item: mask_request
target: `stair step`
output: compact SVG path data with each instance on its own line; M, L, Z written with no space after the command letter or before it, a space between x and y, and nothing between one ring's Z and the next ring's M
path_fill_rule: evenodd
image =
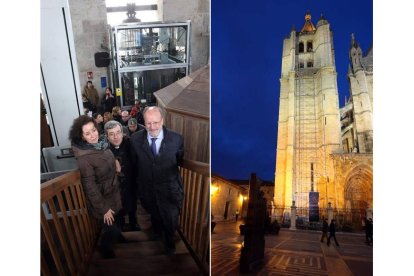
M201 275L200 271L189 253L184 254L166 255L145 256L133 257L132 256L112 259L99 259L90 264L88 275L92 276L103 275L117 275L115 276L124 275Z
M144 241L148 241L150 240L150 236L148 232L146 231L134 231L130 232L122 232L122 235L129 241L135 241L139 242Z
M183 241L179 237L177 233L175 237L176 243L176 252L173 256L165 254L164 246L162 241L153 241L150 239L151 227L151 216L147 214L140 204L138 204L137 215L141 231L121 232L128 242L115 244L114 247L116 258L112 259L103 259L96 248L90 263L87 275L94 276L103 275L107 276L140 275L164 275L179 276L184 275L188 276L195 275L202 275L197 265L192 257L189 253ZM128 223L128 216L124 216L127 223Z
M145 241L141 242L137 242L118 244L114 244L114 250L117 258L132 258L144 256L164 255L165 251L163 243L160 241ZM182 241L176 242L176 254L184 254L189 252ZM92 258L92 262L98 261L102 259L103 260L99 252L100 251L95 250Z

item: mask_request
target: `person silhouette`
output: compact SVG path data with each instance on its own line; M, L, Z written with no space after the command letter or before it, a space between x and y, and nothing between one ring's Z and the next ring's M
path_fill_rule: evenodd
M329 236L327 242L328 247L330 244L330 240L333 236L335 242L337 246L339 246L339 242L338 244L335 233L336 232L335 228L336 226L335 221L336 220L332 219L330 224L329 227Z
M325 236L328 240L327 231L328 233L328 227L327 218L323 218L322 233L321 240L319 241L324 242Z
M365 223L366 241L367 245L371 245L373 242L373 225L372 218L368 218L370 219L366 219Z

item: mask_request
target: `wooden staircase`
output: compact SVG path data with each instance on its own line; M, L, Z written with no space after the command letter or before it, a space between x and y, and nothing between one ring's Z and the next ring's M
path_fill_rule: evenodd
M41 220L41 275L136 275L209 275L210 259L209 248L210 234L209 191L210 181L209 164L184 159L184 164L180 169L180 173L183 180L184 196L183 206L176 235L176 251L174 255L165 254L163 243L159 241L152 241L149 234L151 226L150 217L138 203L138 221L143 231L131 232L123 232L127 242L115 245L114 250L117 258L111 259L103 259L96 247L99 231L97 220L88 213L85 197L81 183L79 170L58 172L45 176L45 183L42 177L40 206Z
M91 276L106 275L112 275L116 276L125 275L202 275L202 273L180 237L176 233L176 252L173 256L165 254L165 250L162 241L152 241L149 234L151 226L150 215L145 212L141 205L138 205L138 221L142 231L122 232L128 243L118 243L114 245L114 250L117 258L112 259L103 259L97 249L94 251L88 271L87 275Z

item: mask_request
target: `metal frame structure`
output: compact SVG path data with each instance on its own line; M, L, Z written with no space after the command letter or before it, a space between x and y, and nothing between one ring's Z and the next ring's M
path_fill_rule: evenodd
M173 22L129 23L113 26L111 32L111 43L113 63L113 87L121 89L121 95L117 94L118 101L121 107L128 108L134 104L137 100L150 105L155 103L154 92L190 74L191 59L190 52L191 20L183 22ZM179 37L181 43L185 42L185 45L170 45L173 36L167 28L177 28L182 27L184 38ZM126 73L132 73L133 81L133 100L130 87L125 87L127 80L123 80ZM162 28L167 38L169 42L160 41L160 34ZM171 55L170 51L174 51L178 48L179 50L177 56ZM151 82L151 87L145 87L144 83ZM142 35L145 30L149 30L147 36ZM157 77L161 80L154 81ZM152 31L158 29L158 33ZM164 47L168 45L168 50ZM161 81L162 77L166 78Z

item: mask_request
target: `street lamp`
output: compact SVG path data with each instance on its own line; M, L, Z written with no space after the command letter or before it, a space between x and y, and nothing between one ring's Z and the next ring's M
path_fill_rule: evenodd
M210 195L213 196L219 189L218 185L214 183L213 182L210 186Z

